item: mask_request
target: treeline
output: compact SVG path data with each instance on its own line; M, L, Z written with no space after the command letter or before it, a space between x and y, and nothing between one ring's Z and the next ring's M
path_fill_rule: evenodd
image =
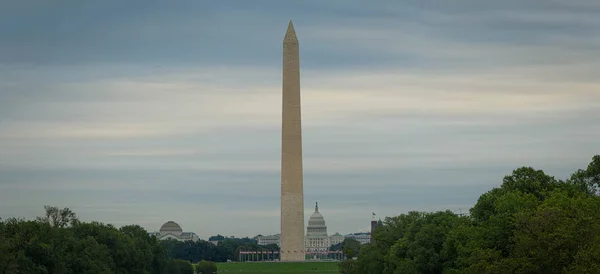
M75 213L67 208L60 209L52 206L45 206L45 216L30 220L14 218L4 220L0 219L0 273L168 273L172 274L183 273L193 273L195 267L198 272L217 268L215 262L238 261L239 250L268 251L279 251L278 245L259 246L253 238L221 238L218 245L202 240L196 242L188 241L184 242L173 240L160 241L154 236L150 236L146 230L137 225L130 225L117 228L112 225L95 222L80 222Z
M460 216L449 211L428 213L424 212L411 212L386 219L374 232L374 243L361 246L357 261L349 260L341 263L342 273L352 274L375 273L537 273L599 273L600 263L600 156L596 154L586 169L576 171L567 181L558 180L542 171L527 167L518 168L504 178L501 186L481 195L469 216Z
M278 251L279 247L275 244L263 246L257 244L255 240L248 238L223 238L216 246L209 242L201 240L196 242L188 241L184 242L173 240L167 240L161 241L161 245L165 250L169 258L186 260L195 263L203 260L216 262L237 261L239 260L239 251Z
M26 220L14 218L0 221L0 273L12 274L17 273L35 274L40 273L159 273L191 274L195 271L190 262L171 258L159 241L154 236L150 236L145 229L136 225L130 225L118 228L111 225L97 222L80 222L74 213L67 208L61 209L56 207L46 206L46 212L44 217L39 217L35 220ZM216 264L204 262L196 267L207 269L216 269Z

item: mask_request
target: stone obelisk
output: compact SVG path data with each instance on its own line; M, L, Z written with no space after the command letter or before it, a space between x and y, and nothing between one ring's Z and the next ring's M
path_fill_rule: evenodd
M282 89L282 140L281 163L281 234L280 239L281 261L299 261L304 260L304 215L302 147L301 124L300 68L299 63L299 43L291 20L283 42L283 66Z

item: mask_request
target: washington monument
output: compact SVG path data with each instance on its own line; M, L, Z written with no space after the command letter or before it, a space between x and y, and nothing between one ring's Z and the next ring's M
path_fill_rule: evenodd
M300 261L305 259L304 254L304 215L303 182L302 144L301 127L301 107L300 84L299 45L292 21L290 21L283 42L283 65L282 88L282 140L281 163L281 227L280 246L281 252L280 261Z

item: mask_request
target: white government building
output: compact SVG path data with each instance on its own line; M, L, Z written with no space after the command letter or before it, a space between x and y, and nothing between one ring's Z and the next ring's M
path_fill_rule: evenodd
M345 238L351 238L356 240L362 244L367 244L371 242L371 233L367 232L361 232L359 233L355 233L346 235Z
M317 202L314 213L310 216L305 236L305 252L327 252L331 246L343 242L345 238L352 238L357 240L362 244L370 243L370 233L365 232L349 234L345 236L336 233L332 235L327 235L327 226L323 216L319 211ZM199 237L193 232L183 232L181 226L173 221L168 221L162 225L158 232L151 232L148 234L156 236L160 240L165 240L172 239L180 241L198 241ZM259 236L256 238L259 245L264 245L275 244L280 245L280 234L274 234L276 235ZM218 243L214 242L215 246Z
M199 236L192 232L183 232L181 226L173 221L169 221L163 224L158 232L152 232L148 234L156 236L159 240L163 240L172 239L180 241L199 241Z
M322 214L319 211L318 202L315 207L315 212L310 216L305 237L305 252L323 252L328 251L331 246L343 242L345 238L344 236L338 233L328 236L326 223ZM280 244L280 234L274 234L276 235L260 236L256 238L259 245ZM362 239L356 239L363 243Z

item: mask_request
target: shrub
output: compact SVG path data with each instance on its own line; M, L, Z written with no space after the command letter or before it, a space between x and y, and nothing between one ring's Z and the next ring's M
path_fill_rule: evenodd
M203 261L205 260L201 261L196 265L196 272L199 274L210 274L217 273L217 266L215 262L209 261Z

